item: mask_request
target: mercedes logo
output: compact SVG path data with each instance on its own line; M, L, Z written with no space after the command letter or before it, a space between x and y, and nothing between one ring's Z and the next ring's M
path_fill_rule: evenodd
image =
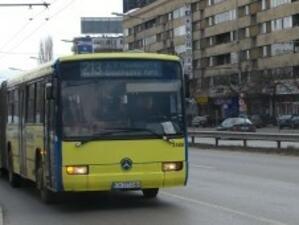
M132 168L133 162L132 160L128 158L125 158L121 160L120 164L122 169L126 171L130 170Z

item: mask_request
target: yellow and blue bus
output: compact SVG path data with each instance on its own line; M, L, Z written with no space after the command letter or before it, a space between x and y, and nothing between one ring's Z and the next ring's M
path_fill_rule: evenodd
M55 194L61 192L79 192L121 190L141 190L145 197L152 198L156 197L160 188L186 185L188 174L187 140L184 109L184 84L182 68L178 57L160 54L142 53L100 53L69 56L58 58L55 62L47 64L8 80L1 85L0 97L0 167L8 172L8 180L13 187L19 186L23 178L35 182L43 201L50 202Z

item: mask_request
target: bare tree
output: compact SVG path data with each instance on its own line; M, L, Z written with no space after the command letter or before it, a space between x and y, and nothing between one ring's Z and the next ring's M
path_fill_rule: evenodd
M53 58L53 42L52 37L48 36L43 40L40 41L39 49L39 53L38 60L40 64L42 64L51 61Z

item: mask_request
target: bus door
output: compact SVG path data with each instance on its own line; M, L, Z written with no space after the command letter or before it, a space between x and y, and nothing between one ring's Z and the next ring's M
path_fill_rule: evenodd
M46 163L45 167L47 168L45 172L46 172L46 176L50 178L49 180L49 184L52 188L55 181L55 176L52 175L55 174L54 156L55 152L54 153L55 145L54 147L55 135L54 131L55 111L55 104L53 87L51 82L47 82L45 86L45 144L46 156L45 163Z
M25 92L25 88L20 88L19 91L19 100L20 98L19 105L19 145L20 165L20 173L24 176L26 176L27 172L26 163L26 151L27 153L26 146L26 132L25 127L26 113L26 100L27 102L26 96L26 92L29 92L29 88L30 87L26 86L26 90ZM28 98L28 93L27 96Z

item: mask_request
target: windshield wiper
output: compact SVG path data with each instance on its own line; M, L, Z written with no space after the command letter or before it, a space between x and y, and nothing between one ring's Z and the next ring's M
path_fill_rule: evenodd
M153 130L146 128L120 128L114 131L104 133L104 135L108 135L117 133L130 132L147 132L171 144L173 144L173 142L170 137L166 134L161 134L153 131Z
M79 147L83 145L92 141L98 140L102 138L106 137L110 135L122 133L131 132L147 132L155 136L156 137L160 138L165 141L172 144L172 142L170 139L170 137L165 134L160 134L150 129L144 128L118 128L120 129L116 129L109 131L105 132L101 132L93 134L90 138L86 138L86 139L81 141L78 143L77 143L76 147Z

